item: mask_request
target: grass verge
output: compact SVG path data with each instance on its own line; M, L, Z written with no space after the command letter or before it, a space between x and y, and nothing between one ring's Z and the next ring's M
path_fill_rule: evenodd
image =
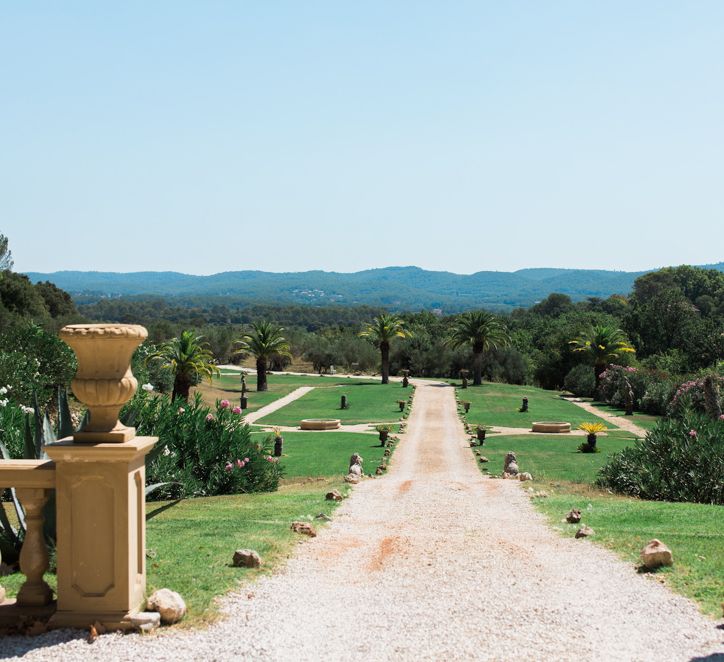
M411 392L410 388L404 389L398 384L383 385L375 382L351 380L339 387L325 388L316 388L295 401L257 421L258 424L271 425L297 426L303 418L339 418L343 424L376 423L396 422L402 416L397 401L407 399ZM349 405L348 409L340 410L340 399L343 394L347 396Z
M466 420L473 426L477 424L507 427L530 428L533 421L569 421L573 430L582 422L602 422L610 428L616 427L560 397L560 393L529 386L523 386L495 383L485 383L479 387L470 386L466 389L460 389L458 383L457 396L462 401L468 401L472 404ZM529 412L519 412L524 396L529 399Z

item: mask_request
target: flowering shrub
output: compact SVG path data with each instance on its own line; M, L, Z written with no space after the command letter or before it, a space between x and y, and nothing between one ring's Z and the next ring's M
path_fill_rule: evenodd
M228 401L220 401L213 409L205 406L198 395L181 408L166 396L139 391L122 412L122 421L135 426L139 435L158 436L159 440L147 461L147 484L169 482L177 483L155 494L155 498L204 496L276 490L282 473L282 467L276 462L269 462L271 439L260 442L252 441L249 428L240 414L230 407Z
M707 412L707 400L705 384L706 378L693 379L683 383L678 387L671 400L668 412L671 415L680 415L684 410L692 409L702 412ZM718 392L720 409L722 404L721 392L724 386L724 378L720 377L713 377L714 383L718 388Z
M609 488L617 492L651 500L684 501L724 505L724 419L715 419L697 412L686 411L680 418L662 420L641 440L610 457L609 461L599 472L598 485Z
M657 415L666 414L675 391L677 383L666 373L660 370L610 365L602 374L599 389L599 397L610 404L624 408L629 395L628 390L630 385L633 397L633 403L636 410Z

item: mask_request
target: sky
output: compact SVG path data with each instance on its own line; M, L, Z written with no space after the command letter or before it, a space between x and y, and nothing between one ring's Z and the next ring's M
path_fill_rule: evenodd
M677 264L703 264L724 261L724 1L489 1L235 1L0 2L0 232L9 238L17 271L96 270L110 271L169 270L198 274L250 269L282 272L318 269L344 272L399 264L465 273L541 266L638 270Z

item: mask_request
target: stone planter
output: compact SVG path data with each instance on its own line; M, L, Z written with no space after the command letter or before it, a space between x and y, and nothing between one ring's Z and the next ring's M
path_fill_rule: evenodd
M381 443L381 447L386 445L389 433L387 430L380 430L378 434L379 434L379 438Z
M274 440L274 457L281 457L283 452L283 436L276 436Z
M132 398L137 388L137 381L131 371L130 361L134 351L149 335L144 327L137 325L111 324L69 325L61 329L59 335L74 351L78 360L78 370L71 384L73 393L89 409L89 421L84 430L73 434L73 441L91 443L126 443L135 436L135 429L122 425L118 418L121 407Z
M484 429L478 428L476 431L477 438L480 443L481 447L483 445L485 440L486 434L486 430Z

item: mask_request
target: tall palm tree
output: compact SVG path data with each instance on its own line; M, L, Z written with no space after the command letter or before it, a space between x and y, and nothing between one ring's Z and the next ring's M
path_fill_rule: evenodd
M387 384L389 381L389 354L391 341L395 338L404 338L413 336L411 331L405 327L404 321L399 317L392 314L383 313L377 317L362 330L359 335L370 340L375 347L379 348L381 355L381 366L382 384Z
M244 335L238 343L239 349L237 353L248 351L254 355L256 359L257 383L257 392L268 391L267 378L268 360L274 356L287 357L291 356L289 343L282 335L284 329L275 324L265 321L261 321L252 323L250 332Z
M593 363L596 389L599 385L601 375L612 360L617 358L622 354L636 352L628 341L622 329L607 325L593 325L574 340L569 341L573 352L582 353Z
M484 352L496 348L506 346L510 341L508 333L505 327L495 315L482 311L469 311L458 316L454 321L446 342L451 348L457 348L466 345L470 345L473 352L473 385L479 386L482 382L482 361Z
M147 362L156 361L160 362L163 369L170 370L174 376L172 399L180 398L188 402L190 388L205 378L211 379L213 375L218 375L219 371L214 362L214 357L207 344L203 342L203 336L197 336L191 331L183 331L179 338L174 338L164 343L154 352L148 356Z

